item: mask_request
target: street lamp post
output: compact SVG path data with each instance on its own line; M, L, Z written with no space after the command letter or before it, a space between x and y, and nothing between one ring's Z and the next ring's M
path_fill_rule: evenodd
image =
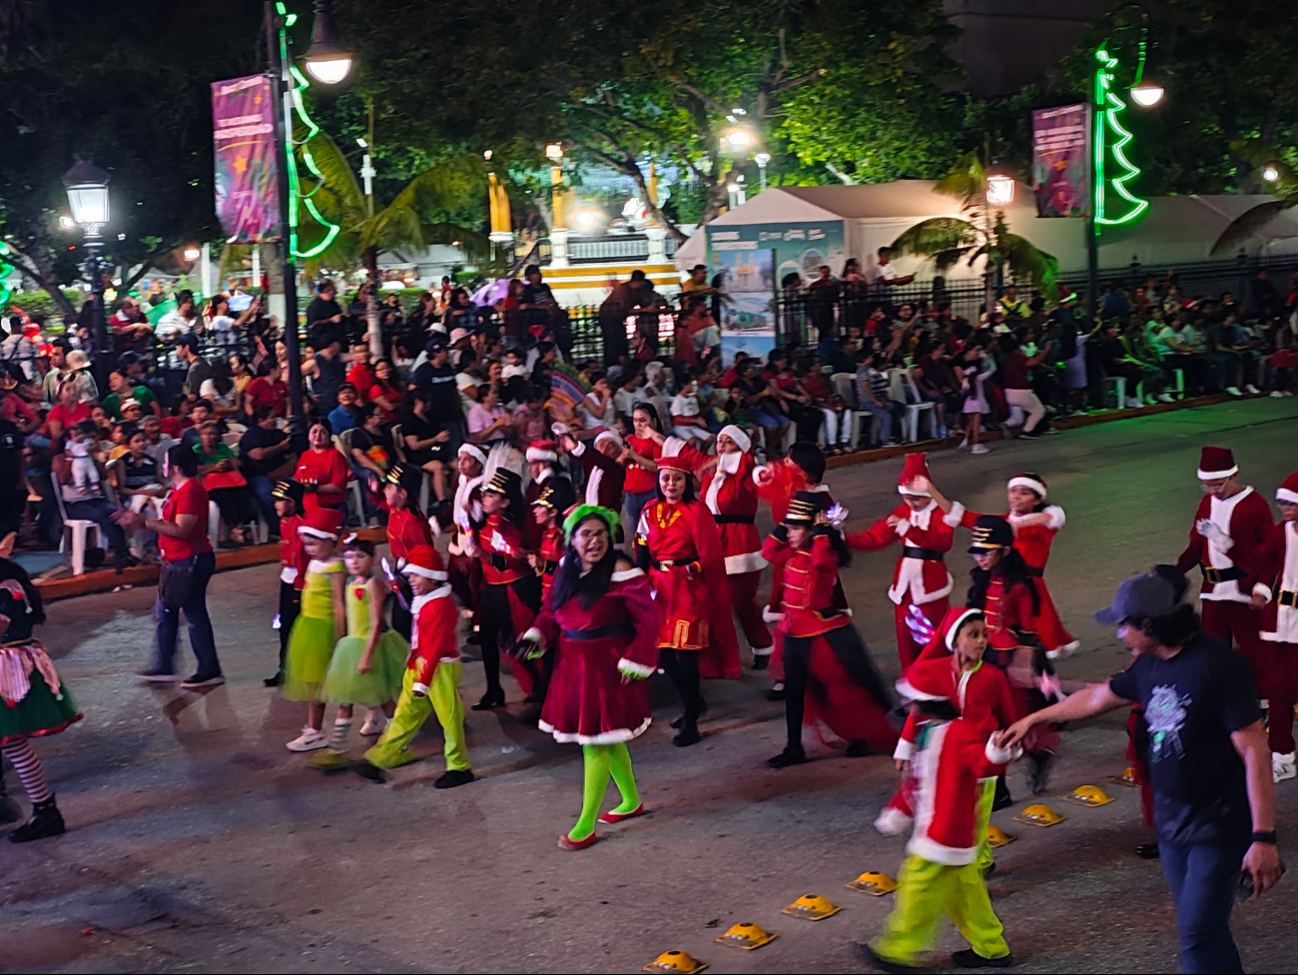
M772 157L769 153L762 151L755 154L754 159L759 168L760 191L764 191L767 187L767 183L766 168Z
M105 316L101 229L109 220L109 174L95 165L89 155L78 155L76 164L63 177L74 224L82 228L87 252L86 270L90 278L93 321L94 359L96 379L99 389L107 389L110 350Z
M280 225L277 255L281 264L284 293L284 313L283 334L288 362L289 412L289 431L295 450L305 448L304 387L302 377L297 295L297 273L292 246L291 189L289 175L292 164L292 115L291 82L283 4L264 0L264 18L269 74L274 97L283 110L274 114L277 144L282 150L276 175ZM322 84L335 84L344 80L351 69L352 59L339 45L333 21L331 0L316 0L312 42L305 59L308 73Z
M562 163L564 156L562 143L550 143L545 148L545 155L550 160L552 224L549 235L551 246L551 267L564 268L568 266L568 243L569 231L565 224L563 177Z

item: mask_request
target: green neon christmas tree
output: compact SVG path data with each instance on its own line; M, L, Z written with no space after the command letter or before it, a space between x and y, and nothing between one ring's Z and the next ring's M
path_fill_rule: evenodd
M1120 116L1127 108L1126 103L1112 90L1118 59L1102 48L1094 52L1097 60L1094 96L1095 105L1094 142L1093 150L1095 190L1095 221L1097 225L1121 225L1136 219L1149 207L1149 202L1135 195L1126 185L1142 172L1128 160L1125 150L1134 137L1123 125Z

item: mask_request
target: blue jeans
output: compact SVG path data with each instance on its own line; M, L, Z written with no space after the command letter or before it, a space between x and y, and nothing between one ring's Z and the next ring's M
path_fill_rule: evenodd
M129 548L122 528L110 519L117 509L106 498L94 498L69 502L65 500L64 507L69 519L93 521L99 528L104 539L116 558L120 560L129 556Z
M628 529L632 536L636 532L643 508L657 496L655 489L645 491L633 492L626 492L624 504L626 514Z
M211 551L196 555L191 587L188 597L182 607L173 610L165 607L160 592L155 604L155 658L150 670L160 673L174 673L174 659L177 648L180 615L183 611L188 631L190 645L197 660L197 674L204 676L221 675L221 667L217 656L213 630L206 602L207 587L215 569L215 555Z
M879 404L866 401L863 408L878 419L880 424L880 433L879 438L880 444L885 444L893 440L893 432L894 418L899 416L904 409L903 405L889 401Z
M1229 927L1229 919L1235 900L1242 858L1247 849L1247 842L1236 843L1180 845L1159 841L1161 862L1177 914L1178 936L1182 973L1243 973L1242 964Z
M270 534L279 535L279 519L275 509L275 500L272 495L273 484L269 477L262 475L256 475L248 478L249 487L256 505L267 524Z

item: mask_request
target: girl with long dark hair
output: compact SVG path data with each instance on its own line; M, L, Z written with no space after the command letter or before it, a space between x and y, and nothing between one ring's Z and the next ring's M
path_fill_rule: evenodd
M654 673L658 660L657 637L662 614L662 605L654 600L647 575L633 565L611 544L620 514L601 507L582 504L571 511L563 525L569 541L545 606L522 640L537 657L548 647L555 653L555 668L538 727L560 741L582 744L585 770L582 812L574 828L559 838L560 849L580 850L596 842L595 822L615 824L646 812L636 787L626 743L646 731L651 722L646 680ZM599 810L610 776L620 791L621 804L600 817Z

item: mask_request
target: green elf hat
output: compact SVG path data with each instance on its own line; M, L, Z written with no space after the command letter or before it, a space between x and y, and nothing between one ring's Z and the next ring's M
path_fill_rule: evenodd
M620 522L620 514L600 505L583 504L577 506L570 511L564 520L563 529L565 536L570 537L579 523L591 516L596 516L604 520L610 532L615 532Z

